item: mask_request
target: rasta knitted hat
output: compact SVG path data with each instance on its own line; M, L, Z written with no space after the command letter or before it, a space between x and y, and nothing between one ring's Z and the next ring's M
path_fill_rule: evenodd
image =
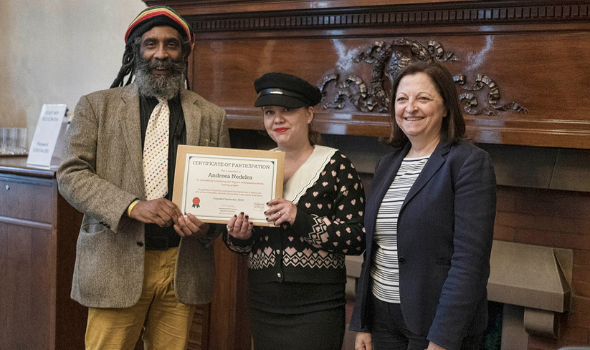
M164 6L153 6L145 9L132 21L127 30L125 36L125 42L127 44L137 37L142 35L155 26L169 26L174 28L186 39L190 40L191 46L191 51L194 44L194 35L188 23L173 10L171 8Z

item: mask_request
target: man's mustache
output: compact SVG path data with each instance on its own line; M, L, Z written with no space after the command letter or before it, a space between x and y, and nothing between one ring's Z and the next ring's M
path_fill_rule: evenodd
M152 61L148 61L148 66L147 64L148 69L152 70L153 69L167 69L172 67L172 63L170 59L156 59Z
M148 70L161 69L171 69L175 71L182 71L183 67L183 62L175 62L173 61L169 58L165 59L155 59L152 61L146 61Z

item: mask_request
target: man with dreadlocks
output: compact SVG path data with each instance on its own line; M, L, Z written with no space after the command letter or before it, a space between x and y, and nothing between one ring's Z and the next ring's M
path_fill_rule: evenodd
M143 338L146 349L185 349L195 304L210 303L213 294L214 264L212 240L217 234L216 229L190 214L185 217L171 200L177 147L181 144L230 147L224 111L188 89L186 77L188 57L193 47L194 37L189 25L169 7L158 6L145 9L130 25L125 36L126 46L121 70L110 89L83 96L76 107L61 165L57 174L60 192L66 200L83 213L84 217L77 244L77 253L71 297L89 308L85 349L133 349L143 328Z

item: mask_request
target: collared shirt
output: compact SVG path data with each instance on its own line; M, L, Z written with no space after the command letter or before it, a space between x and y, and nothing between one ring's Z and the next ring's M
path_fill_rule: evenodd
M168 193L164 198L172 200L173 187L175 170L177 150L178 145L182 144L186 144L186 129L182 107L179 94L167 102L170 110L169 131L168 175ZM179 246L180 238L171 225L171 227L162 228L155 224L145 224L146 244L146 249L163 249L155 240L158 239L163 240L168 239L167 247ZM158 103L157 99L153 97L140 97L140 117L142 145L143 150L148 122L152 112Z

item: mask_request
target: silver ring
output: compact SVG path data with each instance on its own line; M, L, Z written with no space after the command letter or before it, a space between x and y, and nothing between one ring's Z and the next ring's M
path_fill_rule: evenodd
M282 215L282 213L279 211L278 213L280 218Z
M228 232L232 231L230 230L230 226L228 225L226 225L226 228Z

